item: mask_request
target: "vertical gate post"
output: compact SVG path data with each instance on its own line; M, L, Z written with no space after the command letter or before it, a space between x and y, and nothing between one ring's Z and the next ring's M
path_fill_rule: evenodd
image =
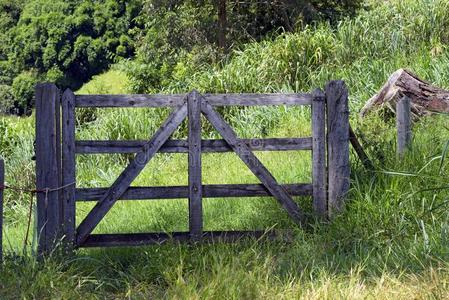
M202 195L201 144L201 97L197 91L194 91L188 95L188 128L189 126L188 143L189 150L188 157L188 165L189 197L189 226L190 236L192 240L197 240L201 239L203 230L202 205Z
M61 231L61 206L58 198L59 193L58 189L60 176L58 171L60 153L58 153L59 146L57 146L60 142L58 138L60 135L56 129L60 127L55 124L60 121L57 117L59 114L55 111L60 109L59 91L54 84L46 83L36 85L35 99L36 113L36 186L38 191L37 196L37 211L38 249L40 255L48 253L53 250L60 237Z
M312 137L313 141L312 146L312 174L313 196L313 207L316 214L322 219L326 219L327 215L327 201L326 178L326 160L325 137L325 127L326 123L325 116L325 94L321 89L317 89L313 92L312 111Z
M5 186L4 175L5 177L5 169L4 162L2 158L0 158L0 264L2 263L3 259L3 244L2 246L3 240L3 194Z
M328 177L328 210L330 218L342 209L344 204L344 198L349 190L350 184L349 142L349 118L348 95L348 90L344 81L339 80L337 81L330 81L326 86L327 122Z
M403 156L406 150L411 147L411 141L412 137L411 130L411 120L410 116L411 110L410 103L410 99L408 96L404 96L396 102L396 114L397 136L397 152L399 156Z
M75 168L75 94L69 89L67 89L62 96L62 186L64 187L62 191L62 198L61 202L63 206L63 226L67 251L74 247L75 240L75 212L76 208L75 199L76 177Z

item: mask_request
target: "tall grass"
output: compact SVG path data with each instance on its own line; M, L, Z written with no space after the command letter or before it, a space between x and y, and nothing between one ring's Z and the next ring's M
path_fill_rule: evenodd
M375 173L368 173L351 152L351 188L345 211L329 224L322 224L310 217L311 227L304 230L297 229L272 198L235 199L205 199L205 225L208 230L226 229L293 228L293 239L288 241L245 240L234 244L188 245L173 244L138 248L79 250L74 258L62 259L56 255L41 264L21 253L27 209L27 197L8 191L6 195L5 262L0 273L0 298L186 298L253 299L302 298L306 299L363 298L387 299L396 298L447 298L449 281L449 168L447 148L449 141L449 118L445 115L426 117L413 126L413 147L401 161L395 155L395 122L374 114L360 121L353 113L351 120L378 169ZM246 45L222 66L211 66L168 86L163 92L187 91L193 88L211 92L243 92L308 91L330 79L345 78L350 89L352 112L356 111L383 83L393 70L406 66L426 79L444 87L449 87L448 52L449 13L447 1L394 1L381 2L352 20L345 20L335 29L324 23L293 34L284 34L272 40ZM117 203L95 232L119 232L170 231L187 229L187 200L130 201ZM110 109L79 112L77 139L147 139L155 130L168 111L146 109L130 110ZM310 136L310 111L302 108L269 107L222 111L241 137L287 136ZM0 152L6 159L8 184L33 186L33 117L24 119L1 117ZM110 185L126 165L130 156L114 155L78 156L77 184L86 187ZM156 157L132 185L183 185L187 183L187 160L185 155L161 154ZM252 183L258 181L234 154L208 154L203 157L204 183ZM310 182L311 154L303 151L282 153L256 153L281 182ZM82 93L126 92L126 78L115 71L97 78ZM79 203L77 221L86 215L93 203ZM298 202L310 213L310 198L296 198ZM204 137L218 137L214 131L208 130ZM185 138L185 130L181 129L174 135ZM111 79L115 86L108 86Z
M363 12L356 18L343 21L334 29L328 24L321 23L294 34L282 34L272 40L248 44L233 53L229 61L222 65L208 67L193 74L186 74L185 78L180 78L166 87L167 91L187 91L195 88L201 91L216 92L246 92L309 91L332 79L344 79L350 87L351 95L351 108L357 110L368 99L393 71L399 68L409 68L425 78L442 86L449 86L449 70L445 67L449 62L449 34L447 29L449 25L449 2L442 0L394 1L373 2L370 10Z

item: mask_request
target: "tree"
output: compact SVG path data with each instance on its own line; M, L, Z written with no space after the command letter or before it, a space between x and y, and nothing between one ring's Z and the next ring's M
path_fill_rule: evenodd
M227 28L227 1L225 0L218 0L218 24L219 22L218 29L218 43L219 47L226 50L227 49L226 30L227 32L226 26Z
M63 88L68 87L76 89L93 76L107 69L110 64L124 58L131 57L134 53L135 19L140 12L141 0L30 0L26 1L12 0L0 0L1 14L0 26L3 30L0 34L0 84L12 86L15 95L16 111L24 111L32 105L33 85L28 83L47 80L55 82Z

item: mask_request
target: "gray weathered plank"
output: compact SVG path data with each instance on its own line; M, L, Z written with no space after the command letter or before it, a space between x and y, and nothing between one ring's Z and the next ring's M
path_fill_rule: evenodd
M75 240L75 208L76 210L75 201L76 175L75 164L75 94L69 89L67 89L62 96L62 174L62 186L64 186L62 195L64 228L65 237L68 245L73 245Z
M396 102L396 114L397 136L397 152L399 156L403 156L407 149L411 147L412 134L411 131L411 112L410 99L408 96L404 96Z
M174 107L182 105L185 98L184 94L170 95L148 95L141 94L137 95L76 95L76 107ZM275 93L271 94L204 94L205 99L213 106L232 106L236 105L243 106L272 105L311 105L312 98L311 94L278 94Z
M140 150L146 141L135 140L123 141L103 141L83 140L81 141L76 141L76 153L85 154L123 153L134 153ZM280 151L303 150L312 150L312 137L305 137L303 138L277 138L255 139L240 139L253 151ZM201 140L201 148L203 153L220 152L232 152L232 148L227 144L225 140L219 139L211 140ZM188 144L187 140L168 140L159 150L160 153L188 153Z
M186 96L185 94L161 95L133 94L135 95L76 95L76 107L176 107L180 106L184 103Z
M45 96L43 91L48 84L37 84L35 90L35 103L36 115L35 120L36 124L35 126L36 134L35 147L36 169L36 188L47 186L44 177L46 172L48 156L45 155L46 151L46 144L43 140L48 138L47 136L48 130L44 127L45 125L44 118L49 116L44 107L46 102L42 100ZM36 206L38 243L38 253L41 254L45 253L47 248L46 241L46 228L45 228L47 216L47 211L45 203L45 195L41 194L37 194Z
M58 174L58 187L62 186L62 161L61 130L61 93L59 89L58 91L57 99L55 103L55 117L56 147L56 158ZM63 203L60 202L58 205L58 210L59 210L58 214L59 218L57 224L59 235L58 239L63 236L64 232L61 229L63 225L63 216L64 210ZM59 202L62 198L63 190L57 190Z
M261 197L272 196L270 192L261 184L218 184L214 185L202 185L202 197L207 198L238 197ZM129 187L119 200L147 200L188 198L189 192L188 186L155 186L153 187ZM76 188L76 201L99 201L105 194L109 188ZM307 184L285 184L281 186L292 196L312 196L312 184Z
M344 81L330 81L326 86L327 117L328 149L328 213L330 217L343 208L344 202L344 198L349 190L350 184L349 140L349 119L348 96L348 91Z
M59 176L57 167L56 132L55 104L58 100L59 91L54 84L45 83L36 85L36 149L36 186L38 190L55 189L58 187L58 180ZM54 244L58 238L59 232L59 211L58 190L46 192L41 192L37 193L37 220L39 239L38 250L39 254L43 254L47 253L53 249Z
M316 214L324 219L327 217L327 209L326 168L325 129L325 93L320 89L316 89L313 94L314 98L312 104L312 134L313 138L312 161L313 166L312 171L313 197L313 207Z
M3 259L3 199L5 184L5 167L4 162L2 158L0 158L0 264L2 263Z
M299 224L304 220L304 216L297 205L288 193L282 186L278 184L276 180L255 155L251 151L248 146L238 139L234 131L214 109L207 101L202 101L202 111L203 113L213 126L228 143L232 147L234 151L261 182L280 203L286 210L292 219Z
M284 94L280 93L264 94L203 94L206 101L213 106L248 106L271 105L311 105L312 98L311 94L299 93Z
M112 185L108 191L104 196L94 207L80 224L77 230L77 236L76 241L78 245L84 242L89 235L114 204L123 194L134 180L140 173L160 148L172 134L185 118L187 114L187 105L184 103L181 107L177 108L167 119L161 126L147 144L143 146L142 150L138 152L133 160L129 164Z
M189 229L192 239L199 240L201 237L203 229L202 222L203 224L202 211L202 177L201 166L202 168L201 159L201 99L199 95L196 91L194 91L188 95L188 125L189 129L188 138L188 147L189 151L188 156L188 171L189 193Z
M192 240L189 232L174 232L172 233L139 233L117 234L95 234L89 235L86 241L78 247L123 247L149 245L159 245L170 241L177 242L187 242ZM211 242L234 242L246 238L258 239L263 238L273 239L277 237L278 233L275 231L210 231L202 233L201 237L202 241Z

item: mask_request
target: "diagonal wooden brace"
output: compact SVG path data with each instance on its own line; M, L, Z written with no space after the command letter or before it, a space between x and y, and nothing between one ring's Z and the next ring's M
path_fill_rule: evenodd
M304 215L292 198L282 186L278 184L276 180L268 170L260 161L243 141L239 139L234 131L204 98L201 105L202 112L213 126L226 141L233 150L241 159L261 182L283 207L294 221L299 224L303 223L304 219Z
M120 175L101 199L89 213L79 226L77 230L77 237L76 241L78 246L84 243L90 234L115 203L125 192L133 181L138 176L148 163L186 117L187 115L187 105L185 102L183 105L170 114L170 115L153 136L142 148L139 152L137 152L135 157Z

